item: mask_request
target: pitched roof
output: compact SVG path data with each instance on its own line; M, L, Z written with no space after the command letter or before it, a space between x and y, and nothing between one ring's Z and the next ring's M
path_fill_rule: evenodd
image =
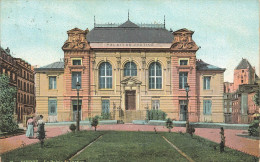
M64 70L64 62L55 62L48 65L44 66L43 66L39 68L35 68L35 71L51 71L60 70Z
M242 59L238 65L235 69L236 70L243 69L247 69L248 68L252 69L252 67L250 63L249 63L247 59L242 58Z
M198 60L196 60L196 69L198 70L202 70L211 71L209 70L218 71L224 71L227 69L223 68L220 68L216 66L208 64L209 63L206 63L200 59Z
M91 30L87 35L87 41L90 43L170 43L173 41L173 37L172 33L164 28L163 28L141 27L128 20L124 23L123 24L116 27L96 27Z

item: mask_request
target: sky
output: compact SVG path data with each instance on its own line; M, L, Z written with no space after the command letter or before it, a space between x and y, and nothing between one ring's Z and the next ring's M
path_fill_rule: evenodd
M123 23L127 20L128 12L131 21L135 23L163 23L164 15L166 20L166 29L175 31L184 28L194 31L193 38L197 45L201 47L196 54L197 59L201 59L205 62L222 68L226 68L224 75L224 81L233 82L233 71L242 58L246 58L256 69L257 74L259 75L259 4L258 0L198 0L194 1L190 0L77 0L0 0L0 45L5 49L9 47L13 56L24 59L32 65L43 66L58 61L63 58L64 54L61 48L67 37L67 31L73 28L77 27L83 30L87 28L91 30L94 26L94 17L95 15L97 24L110 23Z

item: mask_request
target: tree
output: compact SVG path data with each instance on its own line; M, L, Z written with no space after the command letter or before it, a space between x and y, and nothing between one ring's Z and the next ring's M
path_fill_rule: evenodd
M99 122L98 119L100 118L98 116L94 116L96 117L92 118L91 126L95 127L95 132L96 130L96 128Z
M173 128L173 123L171 119L169 117L166 122L166 126L169 130L169 134L170 133L172 128Z
M14 119L14 111L16 104L16 88L9 85L9 79L5 74L1 74L0 77L0 129L2 132L6 132L10 133L14 132L18 130L18 125L16 121Z
M255 104L259 106L260 104L260 91L258 90L254 96L254 100Z

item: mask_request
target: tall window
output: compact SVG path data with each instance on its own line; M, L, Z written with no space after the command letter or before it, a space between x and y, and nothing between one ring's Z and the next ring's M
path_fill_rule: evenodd
M102 100L102 113L109 113L110 105L110 104L109 100Z
M110 63L106 62L105 62L101 64L99 68L99 88L112 88L112 67Z
M162 87L162 71L160 63L156 62L154 62L150 65L149 70L149 89L161 89Z
M72 89L76 89L77 88L76 85L78 81L80 84L80 89L81 87L81 72L72 72Z
M209 76L204 76L203 86L205 90L209 90L210 88L210 83L211 77Z
M48 108L49 106L48 110L48 114L51 115L57 115L57 99L55 98L49 98L48 103Z
M212 101L210 100L203 100L203 113L206 115L210 115L211 113L211 109Z
M135 63L133 62L129 62L125 64L124 71L124 76L137 76L137 67Z
M152 100L152 109L155 110L159 110L160 108L160 100Z
M49 79L49 89L56 89L56 76L50 76Z
M179 72L179 89L184 89L187 82L188 73L186 72Z

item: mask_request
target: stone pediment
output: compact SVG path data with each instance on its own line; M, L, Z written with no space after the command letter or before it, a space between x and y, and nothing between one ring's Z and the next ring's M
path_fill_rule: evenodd
M176 50L180 51L179 50L183 51L184 50L193 51L197 51L199 48L196 44L192 39L192 34L193 36L194 31L189 30L185 28L178 30L174 32L173 31L174 39L172 43L171 50Z
M125 84L127 86L132 86L137 85L143 83L137 79L133 77L129 77L121 81L121 84Z
M68 31L67 30L68 38L64 44L62 48L64 50L89 50L90 48L90 46L86 39L86 36L89 31L88 29L84 30L86 31L76 28L73 29Z

